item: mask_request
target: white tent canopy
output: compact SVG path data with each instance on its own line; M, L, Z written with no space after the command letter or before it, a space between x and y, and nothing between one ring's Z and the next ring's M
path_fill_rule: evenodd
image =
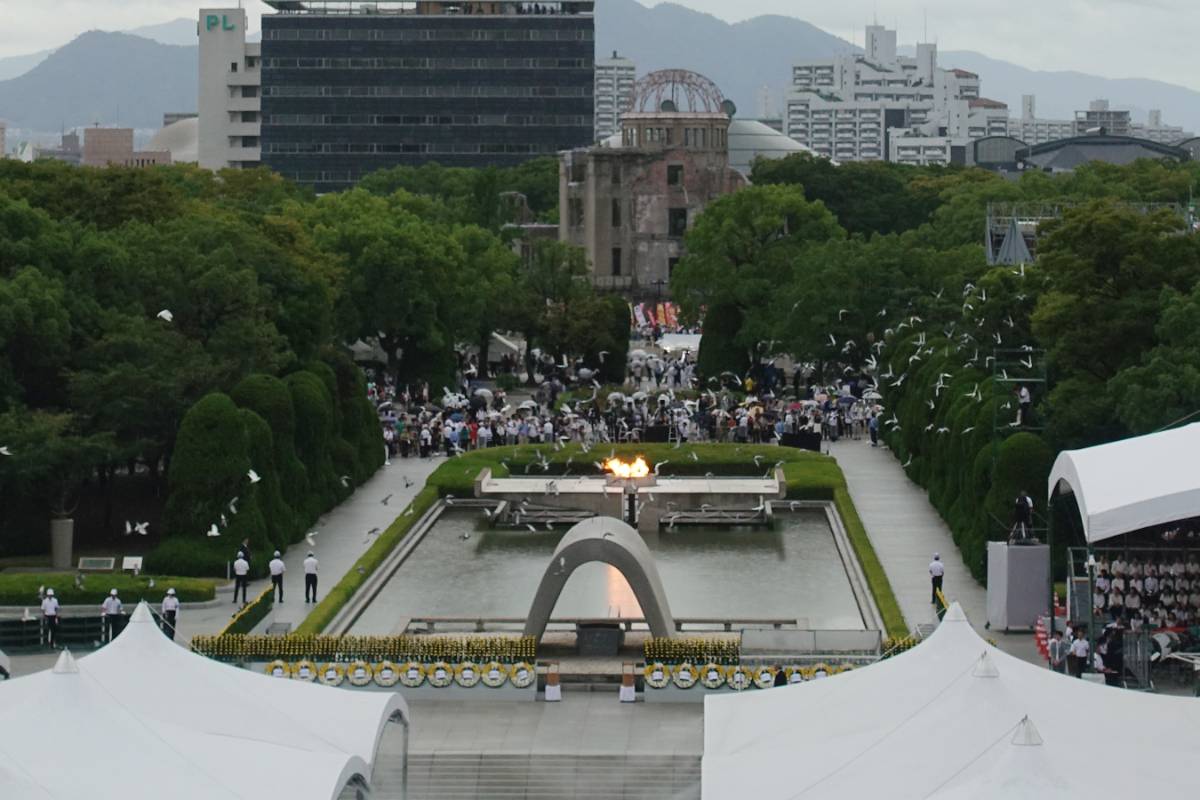
M97 800L256 798L266 796L331 800L357 775L369 782L380 735L394 714L407 715L403 699L395 693L359 693L268 677L219 663L191 653L165 639L144 604L140 604L126 628L109 646L77 662L65 652L54 670L7 682L0 689L0 797L62 798L87 797Z
M774 689L706 698L702 797L805 798L809 797L964 798L1060 797L1187 796L1200 792L1200 775L1191 764L1200 735L1200 701L1116 689L1060 675L1008 655L987 644L973 630L955 603L935 634L912 650L877 664L824 679Z
M1142 528L1200 515L1200 471L1195 464L1200 448L1200 422L1183 427L1082 449L1061 452L1053 465L1048 486L1050 498L1057 491L1075 493L1087 543L1097 542Z

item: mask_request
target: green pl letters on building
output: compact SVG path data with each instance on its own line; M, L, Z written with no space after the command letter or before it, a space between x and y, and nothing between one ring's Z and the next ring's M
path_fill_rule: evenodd
M235 25L229 21L226 15L206 15L205 22L205 30L210 31L220 25L222 31L231 31L236 29Z

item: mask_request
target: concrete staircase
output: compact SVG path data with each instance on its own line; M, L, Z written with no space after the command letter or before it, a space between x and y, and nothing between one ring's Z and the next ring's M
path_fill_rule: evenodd
M558 755L451 753L409 753L408 796L411 800L460 800L521 798L525 800L609 800L619 798L666 800L688 800L700 797L701 759L699 755L624 755Z

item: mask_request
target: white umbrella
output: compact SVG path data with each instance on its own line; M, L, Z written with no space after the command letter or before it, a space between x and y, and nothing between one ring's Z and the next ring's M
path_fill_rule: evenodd
M869 390L863 394L863 400L874 400L881 399L882 395L874 390Z

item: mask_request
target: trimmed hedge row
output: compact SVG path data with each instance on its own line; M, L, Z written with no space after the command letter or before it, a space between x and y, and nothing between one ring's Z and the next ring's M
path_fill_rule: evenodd
M253 555L281 551L302 538L312 522L342 501L383 464L385 454L375 410L366 396L365 380L360 370L342 354L331 352L282 379L259 373L244 378L229 394L213 393L202 398L184 415L168 474L169 492L163 519L168 538L147 557L148 569L187 575L221 575L241 542L247 539ZM267 558L251 559L252 575L265 575ZM207 535L213 525L218 526L219 537ZM250 480L251 469L259 480Z
M265 589L238 612L217 636L223 636L234 634L249 634L270 612L273 605L273 598L274 588L272 586Z
M966 567L979 582L985 579L987 541L1006 539L1015 498L1023 488L1036 498L1047 481L1054 453L1039 436L1007 427L1017 417L1017 403L1010 393L1013 384L996 382L988 371L962 366L964 357L952 340L931 337L924 345L923 359L909 365L905 382L899 387L885 387L885 417L894 412L900 426L882 426L884 440L906 466L908 476L927 490L931 502L950 528ZM895 344L889 351L892 363L903 364L922 346L912 337ZM944 374L954 374L947 382Z
M100 604L108 595L111 589L116 588L123 602L128 606L140 600L160 603L168 588L174 588L180 602L204 602L214 599L217 581L206 579L112 573L92 574L86 576L83 587L75 588L75 574L55 573L0 574L0 605L25 606L38 606L38 587L52 589L62 605Z

